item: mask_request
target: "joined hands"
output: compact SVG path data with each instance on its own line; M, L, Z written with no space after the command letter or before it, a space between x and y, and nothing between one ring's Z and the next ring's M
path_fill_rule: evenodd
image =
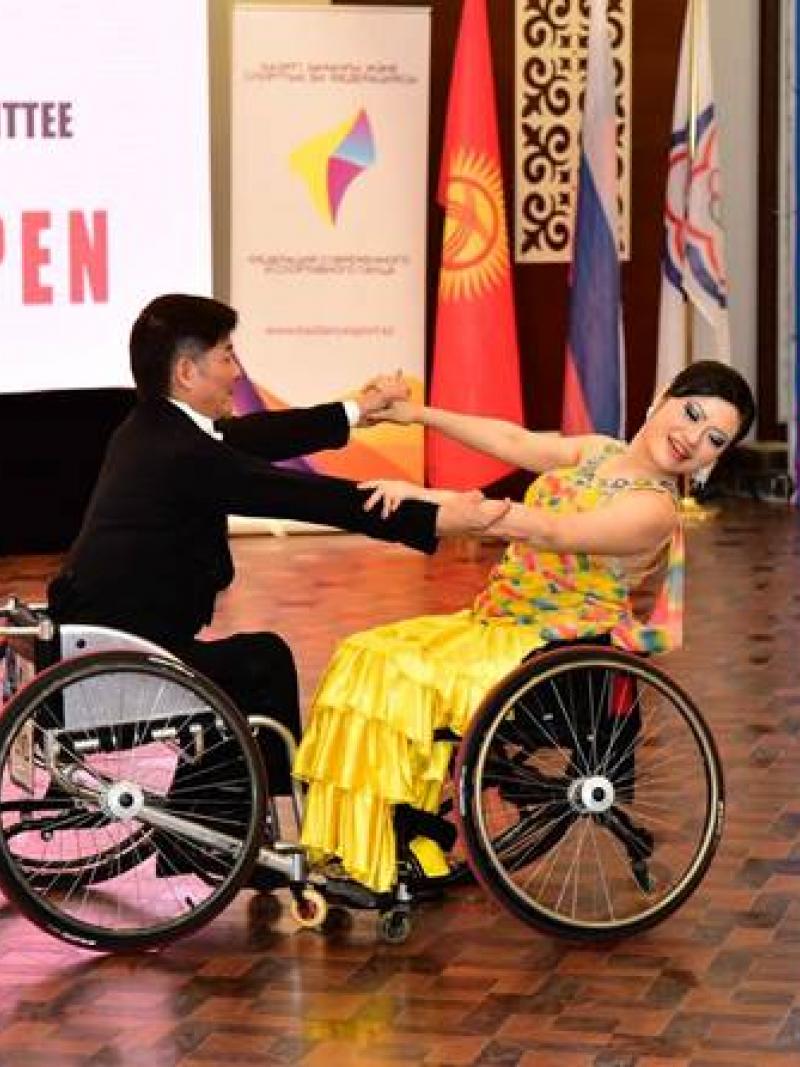
M511 499L497 500L486 498L479 489L460 492L449 490L430 490L402 480L378 479L360 483L358 488L372 490L364 505L365 511L380 506L382 517L387 519L405 500L415 500L431 502L439 505L436 522L436 533L442 536L489 532L511 509Z
M465 492L458 492L442 502L437 513L436 531L440 536L488 533L507 515L513 503L509 498L499 500L486 498L480 490L470 490Z
M370 426L385 420L398 421L390 418L389 413L397 403L405 404L410 396L410 386L402 375L402 371L398 370L393 375L379 375L367 382L362 388L356 398L361 412L358 427Z

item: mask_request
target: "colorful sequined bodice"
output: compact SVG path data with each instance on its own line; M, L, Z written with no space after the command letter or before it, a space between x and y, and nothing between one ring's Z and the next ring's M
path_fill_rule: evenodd
M683 537L679 525L669 544L656 554L648 571L657 579L648 618L641 619L635 605L640 575L633 579L631 567L611 557L582 553L563 554L538 550L526 541L511 542L500 563L492 570L487 586L472 605L474 613L487 622L536 626L545 641L564 640L610 632L616 644L637 651L663 651L680 645L682 637L683 568ZM575 467L549 471L537 478L527 491L524 502L528 506L561 513L587 512L606 505L620 492L635 489L655 489L676 495L672 483L649 479L603 478L596 473L601 463L626 449L620 442L610 442L604 448Z

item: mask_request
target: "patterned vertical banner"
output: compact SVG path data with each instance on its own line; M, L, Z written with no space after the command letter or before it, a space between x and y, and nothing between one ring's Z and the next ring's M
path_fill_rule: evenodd
M516 7L516 141L514 225L516 261L522 263L569 262L572 248L583 98L586 74L590 0L518 0ZM617 122L620 256L625 260L630 256L631 25L632 0L608 0L608 21L613 57Z

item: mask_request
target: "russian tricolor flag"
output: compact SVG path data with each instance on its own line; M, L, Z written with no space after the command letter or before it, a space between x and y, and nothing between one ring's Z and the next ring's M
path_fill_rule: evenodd
M591 0L587 70L576 220L571 273L569 325L566 359L562 429L566 434L601 433L621 438L624 432L625 400L624 346L620 298L620 273L618 241L616 112L612 56L607 24L606 0Z

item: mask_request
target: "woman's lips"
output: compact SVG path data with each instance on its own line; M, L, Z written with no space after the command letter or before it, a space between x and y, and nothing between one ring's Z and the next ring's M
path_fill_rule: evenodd
M691 457L691 453L671 437L668 437L668 443L673 457L678 461L682 463L688 461Z

